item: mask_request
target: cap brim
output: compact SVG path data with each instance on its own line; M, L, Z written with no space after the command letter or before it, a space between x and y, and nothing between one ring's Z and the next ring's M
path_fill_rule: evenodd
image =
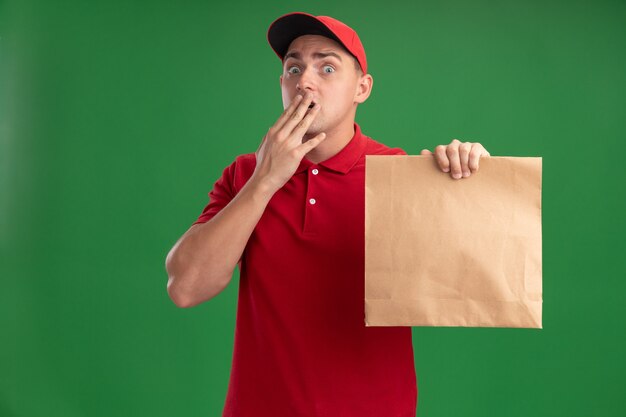
M289 46L293 40L302 35L319 35L327 37L334 40L343 45L341 41L334 35L332 31L314 16L306 13L292 13L283 16L274 21L270 26L268 30L267 36L269 44L278 56L282 60L287 51Z

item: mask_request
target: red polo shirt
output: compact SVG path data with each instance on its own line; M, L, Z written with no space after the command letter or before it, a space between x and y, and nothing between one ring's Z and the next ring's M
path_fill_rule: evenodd
M364 319L364 198L365 154L406 154L401 149L388 147L361 134L359 126L355 123L355 136L338 154L319 164L304 159L295 174L272 198L248 241L240 265L239 294L231 375L223 417L414 417L416 412L417 389L410 327L366 327ZM206 222L231 201L253 173L256 161L254 153L240 156L226 169L209 194L211 200L195 223Z

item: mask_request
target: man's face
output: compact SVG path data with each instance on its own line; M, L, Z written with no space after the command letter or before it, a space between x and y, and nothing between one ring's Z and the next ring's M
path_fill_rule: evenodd
M329 132L348 118L353 121L356 108L358 86L362 73L355 68L355 60L339 43L326 37L315 35L305 35L295 39L290 45L283 61L283 72L281 76L281 84L283 105L286 109L298 94L304 95L308 92L312 93L314 103L320 103L321 109L306 133L312 136L322 132Z

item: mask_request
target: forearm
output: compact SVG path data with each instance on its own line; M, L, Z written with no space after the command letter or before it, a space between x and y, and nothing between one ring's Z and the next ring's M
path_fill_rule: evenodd
M224 289L230 281L234 269L242 254L250 236L263 213L274 192L253 177L246 184L227 206L206 223L198 224L191 228L181 237L168 254L166 261L166 267L169 278L167 286L168 293L177 306L190 307L211 299Z

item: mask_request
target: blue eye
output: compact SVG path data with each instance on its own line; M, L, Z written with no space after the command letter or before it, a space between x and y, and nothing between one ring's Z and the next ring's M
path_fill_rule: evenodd
M323 68L323 72L327 73L331 73L335 71L335 70L332 66L328 65L325 65Z
M291 74L296 74L300 72L299 68L295 66L294 66L287 68L287 72Z

